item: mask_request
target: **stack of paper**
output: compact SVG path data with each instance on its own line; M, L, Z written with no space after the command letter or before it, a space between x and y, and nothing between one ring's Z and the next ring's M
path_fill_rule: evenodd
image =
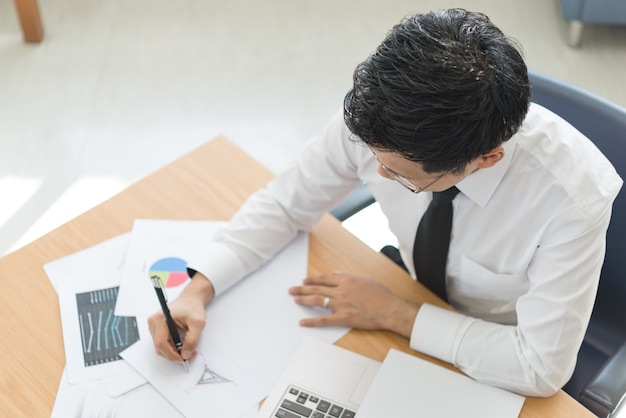
M169 301L177 297L188 282L185 257L204 251L222 222L136 220L132 231L85 250L47 264L45 269L59 296L67 365L57 396L52 417L81 416L151 417L204 416L232 418L254 416L259 402L269 391L304 336L312 336L331 343L347 332L346 328L300 328L298 319L319 314L315 309L298 306L287 293L287 288L300 283L307 273L308 236L302 233L270 262L207 306L207 321L196 359L190 363L190 371L186 372L182 365L170 362L156 355L147 326L147 317L161 309L149 277L157 273L162 278Z

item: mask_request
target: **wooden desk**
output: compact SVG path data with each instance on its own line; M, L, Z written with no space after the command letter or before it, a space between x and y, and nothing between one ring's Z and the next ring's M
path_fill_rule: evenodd
M57 389L65 363L61 326L57 296L43 270L45 263L129 231L135 218L156 218L202 220L228 220L251 192L264 185L273 177L271 173L225 138L219 138L212 141L133 185L121 193L16 252L0 260L3 287L0 296L2 311L0 318L0 417L49 417L54 403ZM338 221L327 214L311 232L310 243L309 273L327 272L336 269L382 277L391 289L415 300L441 304L432 295L409 278L406 273L385 257L376 253L341 227ZM338 345L381 361L390 347L422 356L410 350L407 339L388 332L352 331L339 341ZM593 417L587 410L562 391L550 398L528 398L520 417ZM452 368L448 364L429 358L436 363Z

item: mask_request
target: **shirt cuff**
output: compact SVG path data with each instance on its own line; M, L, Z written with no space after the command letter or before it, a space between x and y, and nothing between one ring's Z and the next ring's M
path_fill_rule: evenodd
M427 304L423 304L420 308L415 320L410 340L410 347L415 350L447 362L455 365L456 355L463 336L471 324L473 319L464 315L432 305Z
M239 258L234 251L224 244L218 243L214 243L210 247L188 261L188 268L195 270L204 275L212 283L216 296L220 295L244 277L246 272Z

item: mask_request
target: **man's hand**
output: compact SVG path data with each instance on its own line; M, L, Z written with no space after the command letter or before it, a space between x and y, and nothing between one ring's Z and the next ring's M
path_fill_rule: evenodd
M327 307L331 310L332 314L300 320L300 325L309 327L337 325L361 329L379 329L390 330L406 337L410 337L416 315L419 309L419 305L407 301L393 294L386 288L372 278L335 272L335 273L305 278L302 286L290 288L289 292L297 303L309 306L318 306L323 307L325 298L329 297Z
M168 304L173 319L183 339L183 347L180 355L173 344L165 318L161 311L154 314L148 319L149 328L151 333L157 354L173 361L192 360L197 354L196 350L201 334L206 322L206 304L214 297L214 290L211 282L198 272L177 299Z

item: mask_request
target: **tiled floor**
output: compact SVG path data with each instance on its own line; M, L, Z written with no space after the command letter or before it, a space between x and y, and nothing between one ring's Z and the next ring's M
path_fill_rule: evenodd
M0 255L12 251L96 204L140 178L218 134L225 134L276 172L285 167L306 140L320 131L333 113L339 109L343 95L349 89L353 67L371 52L391 26L409 13L447 7L461 3L441 0L263 0L180 0L53 0L39 1L47 35L40 45L23 44L12 1L0 1L0 226ZM626 106L626 28L588 27L580 50L565 45L566 26L561 17L557 0L466 0L462 6L485 12L507 33L521 41L530 68L565 79Z

